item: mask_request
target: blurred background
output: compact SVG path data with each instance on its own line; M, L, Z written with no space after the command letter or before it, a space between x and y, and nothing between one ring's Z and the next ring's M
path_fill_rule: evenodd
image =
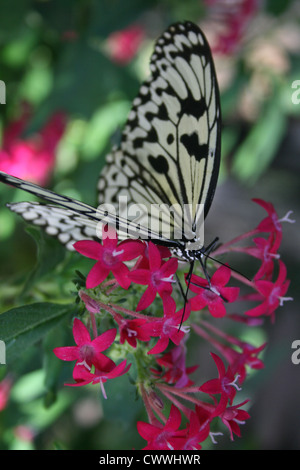
M299 248L300 91L300 2L295 0L185 0L0 0L0 170L95 205L98 174L113 143L117 143L128 112L141 82L149 73L148 65L154 41L173 21L193 20L202 28L212 47L221 94L223 119L221 172L216 195L206 223L207 240L219 236L222 242L254 228L266 213L250 200L256 196L273 203L281 218L291 209L296 223L284 225L281 255L287 266L291 284L288 294L295 299L277 310L274 324L266 320L258 340L270 342L264 354L265 369L252 375L244 385L245 397L251 396L251 418L242 429L242 438L231 443L227 435L221 439L219 449L300 449L300 365L291 363L292 341L300 339ZM108 388L109 400L100 402L99 391L92 388L76 389L56 388L58 374L62 385L69 378L70 370L62 372L49 353L57 345L70 344L56 326L37 345L25 350L10 364L0 366L0 447L4 449L122 449L141 448L145 443L138 436L134 423L142 414L126 376ZM28 194L0 185L0 312L34 301L69 300L75 288L71 279L79 263L57 243L29 228L5 208L5 203L32 199ZM214 364L202 367L208 379L215 373ZM202 348L196 346L193 354L202 354Z

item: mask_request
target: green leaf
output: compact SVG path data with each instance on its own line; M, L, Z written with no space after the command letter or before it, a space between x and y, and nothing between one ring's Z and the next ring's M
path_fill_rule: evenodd
M55 326L68 315L74 314L75 309L74 304L66 304L68 305L49 303L37 303L26 305L4 312L0 317L0 324L1 340L5 342L6 348L6 360L7 364L14 360L24 352L28 348L43 338L47 333L51 329Z
M23 289L22 295L29 291L36 281L41 279L49 273L53 273L57 265L64 260L66 252L65 248L54 238L49 237L39 228L32 226L27 226L26 230L36 243L37 247L37 261L36 265L29 275Z
M267 168L275 156L276 152L285 132L286 126L286 118L278 102L275 98L268 103L266 111L252 128L249 134L245 140L240 146L235 155L233 163L232 171L235 176L244 183L249 184L254 184Z

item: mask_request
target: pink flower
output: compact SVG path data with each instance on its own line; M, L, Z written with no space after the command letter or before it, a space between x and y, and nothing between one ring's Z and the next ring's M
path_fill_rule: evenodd
M106 399L106 395L103 384L108 380L124 374L129 370L130 366L126 364L126 360L122 361L118 366L108 357L101 353L112 345L116 335L116 329L111 329L104 332L93 340L91 340L90 335L86 327L79 319L75 319L73 326L73 334L77 346L58 347L53 350L54 354L60 359L68 361L77 360L73 372L73 376L75 383L65 385L72 386L81 386L90 383L100 383L103 395Z
M175 302L171 308L165 309L163 318L159 319L153 319L153 321L148 323L146 327L152 337L159 337L159 338L156 344L147 354L157 354L163 352L168 346L170 339L174 344L179 345L182 340L187 332L189 331L189 327L185 327L181 324L187 320L190 314L190 307L188 303L185 309L183 308L176 313L175 314L176 308Z
M4 132L3 145L0 151L0 169L5 172L17 177L28 180L41 185L45 185L49 179L55 163L55 155L56 149L65 129L66 121L64 114L60 112L55 113L46 124L39 132L23 139L21 135L25 129L32 113L28 106L26 106L20 118L9 125Z
M236 434L240 438L241 434L239 426L246 423L244 422L251 417L250 416L249 413L244 410L238 409L250 400L245 400L245 401L237 405L226 408L224 412L220 416L222 422L226 425L230 432L231 441L233 438L233 434Z
M30 427L26 425L22 425L20 424L14 428L14 434L17 438L18 439L27 442L33 442L35 435L35 431Z
M277 252L279 246L277 238L277 243L273 243L273 237L272 233L267 240L260 237L252 239L257 247L247 247L243 250L250 255L255 257L261 260L262 264L255 276L254 279L260 279L264 277L268 279L272 276L273 271L274 267L274 259L278 259L280 256Z
M283 262L279 260L279 271L277 280L273 284L271 281L263 280L259 280L255 281L255 285L260 295L258 297L256 294L247 296L248 299L253 298L258 298L263 301L261 304L245 312L246 315L253 316L268 315L272 315L277 308L282 305L285 300L293 300L289 297L284 297L288 289L290 282L289 280L286 280L287 271L285 266Z
M135 349L137 345L137 341L150 341L151 337L146 328L145 327L147 320L145 319L134 319L130 320L122 319L120 322L119 331L120 329L120 344L122 344L126 341Z
M107 398L105 390L103 385L107 380L112 379L118 377L127 373L131 366L131 364L127 365L127 361L123 360L120 364L116 365L111 359L107 357L102 355L100 358L99 354L94 360L93 364L94 368L94 372L83 364L76 364L73 371L73 377L76 383L70 383L65 385L72 386L82 386L86 385L90 383L95 384L100 384L103 395L105 399Z
M259 347L255 347L249 343L240 340L234 336L231 335L203 320L202 324L215 334L212 336L203 329L197 325L193 325L193 329L203 338L209 342L225 357L229 364L232 372L234 375L238 375L238 380L241 385L246 377L246 366L255 369L260 369L264 367L263 362L258 358L258 354L266 347L266 342ZM223 338L221 342L219 338ZM226 340L226 344L224 344L224 340Z
M212 316L219 318L226 316L226 310L224 304L224 299L228 302L233 302L237 299L239 292L239 288L235 287L224 287L229 281L231 275L231 271L227 266L222 266L212 275L210 288L207 280L196 275L191 275L190 290L198 295L190 299L191 310L200 310L207 306Z
M265 219L262 220L256 228L257 232L268 232L277 234L281 239L282 233L282 229L277 213L274 208L273 204L257 198L253 198L252 200L256 203L260 205L262 207L267 211L268 215Z
M146 241L145 244L145 248L144 252L140 258L138 260L135 266L135 269L149 269L150 264L149 257L149 243L152 243ZM171 253L169 249L167 247L159 245L155 245L159 252L162 260L166 258L170 258L171 257Z
M223 346L222 351L224 355L230 364L232 372L238 375L239 382L241 385L244 381L247 375L246 366L252 369L258 370L263 368L264 364L262 360L258 358L258 354L265 348L267 343L263 343L260 347L255 347L248 343L240 341L237 341L238 345L241 350L241 352L231 347L227 346Z
M74 243L75 250L87 257L98 261L97 262L89 273L86 280L86 287L89 289L93 288L97 286L106 279L110 272L114 275L115 279L122 288L127 289L130 285L131 281L128 276L129 270L123 261L128 261L134 259L143 253L144 247L142 241L126 240L118 244L118 240L116 232L110 228L107 229L103 226L103 239L102 244L98 242L90 240L84 240ZM110 236L105 236L107 234Z
M0 411L2 411L6 406L9 399L11 387L12 387L12 379L8 376L1 380L0 382Z
M236 383L238 377L237 375L236 379L230 367L226 370L222 360L215 354L211 352L211 355L216 364L218 371L219 377L208 381L201 386L199 390L210 395L219 394L226 396L231 404L235 396L237 390L240 390Z
M137 269L131 272L129 275L130 280L138 284L147 285L147 288L140 300L137 307L137 311L147 308L154 300L158 292L163 301L164 308L171 308L174 302L171 297L172 289L172 284L174 280L173 276L177 269L178 265L178 259L172 258L165 262L162 261L161 255L159 249L150 241L148 245L149 261L149 269Z
M228 0L205 0L205 2L210 8L210 16L217 24L217 39L216 44L213 48L213 51L223 54L232 54L236 49L243 38L245 30L249 22L256 12L258 8L258 0L231 0L229 3Z
M208 436L210 432L211 413L203 408L196 406L195 411L190 413L190 418L188 424L188 429L184 444L181 448L181 450L195 450L201 449L200 442L203 442Z
M172 404L169 417L164 425L160 423L156 424L151 424L140 421L138 421L137 426L138 431L142 438L147 441L147 446L142 449L145 450L177 450L181 448L181 439L185 432L184 430L180 431L179 429L181 422L181 414L179 410ZM177 445L180 443L180 446Z
M278 215L274 208L273 204L260 199L255 198L253 201L258 204L262 207L267 211L268 215L265 219L263 219L255 229L256 233L263 232L270 232L273 236L274 244L277 250L282 240L282 222L294 223L295 221L289 217L292 212L293 211L289 211L283 218L279 219Z
M188 375L192 373L196 370L198 366L186 367L186 348L183 341L179 345L174 347L170 351L166 353L161 357L156 358L157 364L164 368L164 372L162 376L165 382L169 384L174 384L175 388L179 388L192 385L194 383L189 379Z
M111 58L117 63L121 65L124 65L130 62L136 54L145 36L143 28L137 25L135 26L131 26L126 29L112 33L108 38L107 43L109 53Z
M108 330L94 339L92 340L86 327L79 319L75 318L73 325L73 334L76 346L57 347L53 351L56 356L61 360L70 361L76 360L77 364L82 364L86 367L90 368L91 365L94 364L95 360L106 360L107 358L101 353L112 345L114 341L117 332L116 328Z

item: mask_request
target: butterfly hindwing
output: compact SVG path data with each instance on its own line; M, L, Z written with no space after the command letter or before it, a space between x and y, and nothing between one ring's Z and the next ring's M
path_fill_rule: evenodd
M44 204L41 204L37 202L22 202L18 203L7 204L7 207L12 211L20 215L25 221L43 228L47 234L56 237L67 249L72 251L74 250L73 245L76 241L86 239L92 239L97 240L96 232L97 230L97 222L81 216L72 210Z
M152 231L133 222L129 223L128 220L121 217L114 212L108 213L103 204L96 208L67 196L59 194L30 182L28 182L0 171L0 181L26 191L39 197L51 203L52 204L45 204L24 202L8 204L8 207L13 211L20 214L24 220L40 226L44 227L49 235L56 236L62 243L66 244L68 249L72 249L71 245L72 240L76 241L78 236L83 235L84 239L88 238L99 239L102 237L102 228L103 224L108 224L117 231L119 239L136 238L159 240L159 236L156 232ZM56 203L59 207L51 205Z

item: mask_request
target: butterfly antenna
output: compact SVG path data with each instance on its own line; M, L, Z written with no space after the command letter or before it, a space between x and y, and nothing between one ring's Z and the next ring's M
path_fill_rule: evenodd
M224 263L210 256L211 251L212 252L216 245L219 240L219 237L216 237L205 249L203 252L203 256L205 256L205 260L204 263L201 262L203 260L199 259L201 264L203 269L203 264L204 264L206 270L207 259L210 259L215 262L230 269L243 277L249 281L251 281L252 280L239 271ZM207 276L204 269L203 270L205 275Z
M209 255L205 253L203 253L203 255L215 262L230 269L240 275L246 279L251 282L251 279L250 279L245 275L241 272L236 269L233 268L227 264L224 263L219 260L216 259Z

